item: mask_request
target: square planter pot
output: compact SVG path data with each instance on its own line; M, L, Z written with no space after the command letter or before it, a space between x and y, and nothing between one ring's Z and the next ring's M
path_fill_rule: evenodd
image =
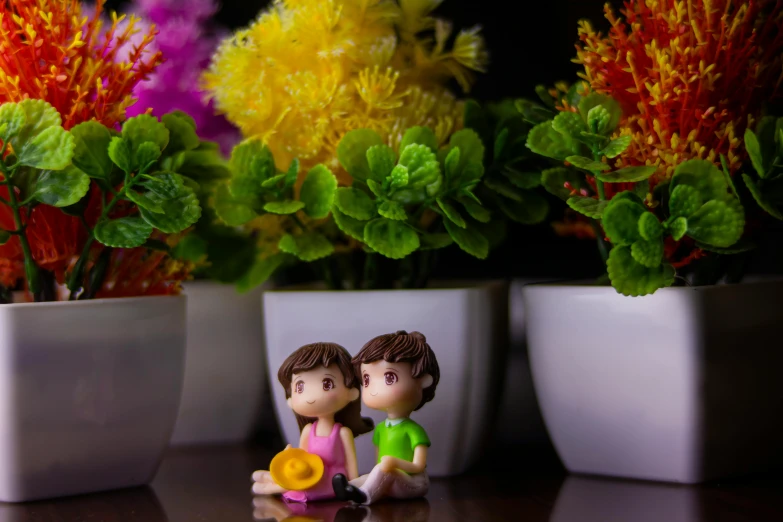
M179 405L184 365L186 298L178 296L48 303L0 305L0 478L0 501L15 502L78 494L147 484L155 474L172 432Z
M783 281L751 284L662 289L650 296L630 298L619 295L611 287L532 285L524 289L529 346L534 384L547 428L564 465L572 472L694 484L716 478L764 470L781 464L783 432L783 381L780 377L783 358L779 340L783 314Z
M276 379L277 369L293 351L306 344L321 341L337 342L354 355L373 337L399 330L422 332L435 353L440 367L441 377L434 399L411 417L425 428L433 444L428 455L428 473L432 476L448 476L463 472L478 459L491 431L502 381L508 331L508 291L506 283L491 283L464 288L413 290L365 291L272 291L264 293L264 311L270 381L276 412L286 441L298 448L299 430L293 414L286 404L284 391ZM376 459L371 433L357 438L356 445L360 473L370 472ZM385 419L384 413L364 408L362 414L379 422Z
M184 292L188 299L186 364L182 400L171 444L183 445L226 444L242 442L250 436L260 417L266 382L263 331L261 309L261 288L241 295L232 286L208 281L199 281L183 284Z

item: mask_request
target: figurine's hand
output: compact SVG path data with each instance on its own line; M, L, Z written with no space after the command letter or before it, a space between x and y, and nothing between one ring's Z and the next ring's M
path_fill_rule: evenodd
M383 456L379 464L381 470L388 473L394 471L397 467L395 458L390 456Z
M291 444L286 444L288 445L284 448L284 452L286 450L288 450L292 448L292 445Z
M252 478L254 482L259 483L274 483L270 472L266 470L260 470L253 473Z

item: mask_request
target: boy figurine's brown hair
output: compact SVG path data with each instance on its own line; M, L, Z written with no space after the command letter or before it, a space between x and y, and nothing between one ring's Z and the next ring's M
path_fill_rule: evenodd
M412 363L412 377L415 379L427 374L432 377L432 384L422 390L423 394L421 401L414 411L418 410L434 398L437 385L439 381L439 368L437 360L433 351L426 341L426 337L419 332L406 333L403 329L395 333L382 335L367 342L357 355L353 357L352 362L355 368L356 375L361 375L361 364L369 364L381 360L388 362L397 362Z

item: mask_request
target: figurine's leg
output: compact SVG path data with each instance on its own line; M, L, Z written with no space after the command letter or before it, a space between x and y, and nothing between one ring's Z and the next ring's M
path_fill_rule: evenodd
M365 474L349 482L351 486L359 487L363 486L369 476L369 474Z
M386 472L381 469L380 465L376 465L368 476L364 483L359 489L363 493L366 498L362 503L367 505L386 497L390 487L394 481L396 473L403 473L396 470L392 472Z
M426 472L417 474L410 475L399 470L394 470L390 472L382 471L379 466L376 466L360 489L367 497L364 504L371 504L384 498L408 499L422 497L428 493L429 487L429 479Z

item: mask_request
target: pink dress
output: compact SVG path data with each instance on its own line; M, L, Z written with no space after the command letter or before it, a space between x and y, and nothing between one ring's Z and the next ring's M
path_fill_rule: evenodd
M324 463L324 474L320 481L313 487L305 491L290 491L282 495L285 500L291 502L304 502L330 499L335 498L331 479L338 473L348 476L345 465L345 453L343 443L340 437L341 424L336 423L328 437L316 436L317 420L312 426L308 440L307 452L320 456Z

